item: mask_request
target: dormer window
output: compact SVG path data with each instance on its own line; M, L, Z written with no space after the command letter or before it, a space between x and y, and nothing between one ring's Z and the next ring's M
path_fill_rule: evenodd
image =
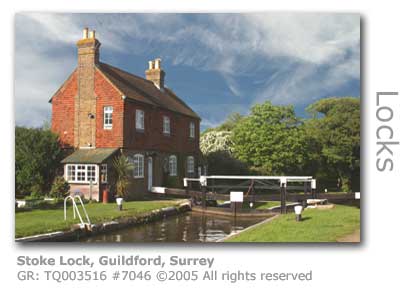
M163 133L166 135L170 135L170 118L166 116L164 116L163 119Z
M135 119L135 125L137 130L144 130L144 111L140 110L136 110Z
M104 124L104 129L112 129L112 121L113 107L111 106L105 106L104 109L104 113L103 120Z
M189 136L190 138L194 138L195 136L195 126L194 122L190 122L189 127Z

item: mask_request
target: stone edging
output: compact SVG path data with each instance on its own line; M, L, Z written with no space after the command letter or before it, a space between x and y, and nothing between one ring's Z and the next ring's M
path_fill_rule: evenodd
M252 229L260 225L262 225L276 219L278 216L279 218L279 214L277 214L273 216L260 222L246 228L238 232L234 233L232 233L223 238L216 241L217 242L223 242L239 234Z
M15 241L24 243L29 242L56 242L61 241L65 242L76 241L81 238L105 233L122 229L124 228L138 225L152 222L174 215L186 212L192 209L188 202L185 202L176 207L168 207L151 211L140 215L121 218L117 220L108 222L94 224L90 226L82 227L77 224L72 226L70 231L58 231L49 233L41 234L19 238L16 238Z

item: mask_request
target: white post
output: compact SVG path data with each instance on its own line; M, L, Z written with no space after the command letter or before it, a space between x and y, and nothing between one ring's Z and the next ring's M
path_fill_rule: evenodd
M200 182L201 186L207 186L207 177L205 176L200 176Z

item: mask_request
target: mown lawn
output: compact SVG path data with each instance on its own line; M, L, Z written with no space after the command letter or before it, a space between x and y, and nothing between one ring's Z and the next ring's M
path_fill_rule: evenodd
M241 233L228 239L227 242L335 242L339 238L354 232L360 228L360 209L356 207L337 205L332 209L325 210L313 209L308 209L302 212L303 221L299 222L295 222L295 216L293 213L280 216L267 223L258 226Z
M17 238L32 235L64 230L69 229L72 224L79 223L79 219L73 219L72 206L67 206L67 221L64 221L64 208L43 210L36 210L21 212L17 212L15 215L15 237ZM133 216L158 209L177 205L178 201L174 200L159 200L157 201L141 201L125 202L122 211L118 211L116 203L103 204L101 203L90 203L85 205L87 211L90 219L91 223L103 222L117 219L121 217ZM78 207L85 222L85 217L82 212L82 209L79 205Z

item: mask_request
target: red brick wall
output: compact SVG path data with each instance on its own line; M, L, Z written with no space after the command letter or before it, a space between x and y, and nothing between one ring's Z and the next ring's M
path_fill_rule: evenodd
M176 152L195 153L199 151L199 120L192 118L169 111L138 103L131 101L126 101L125 106L124 137L125 136L124 147L131 149L141 149L154 150L166 152ZM145 128L143 132L136 130L135 123L135 111L138 109L143 110L145 117ZM170 135L163 134L163 117L167 115L170 119L170 124L171 128ZM189 138L189 124L191 121L196 123L196 134L194 139Z
M169 111L144 104L131 101L124 101L120 92L96 69L95 75L96 115L96 147L124 147L130 149L136 149L155 150L165 152L173 153L199 154L199 137L200 129L199 120ZM65 146L74 146L74 114L75 112L74 99L77 94L77 75L75 72L72 76L53 98L52 103L52 130L60 135L61 139ZM113 128L106 131L103 127L103 110L104 106L113 106ZM135 127L135 109L142 109L145 113L145 128L144 132L137 131ZM171 135L163 135L163 116L167 115L170 119L171 129ZM196 133L194 139L189 138L189 124L191 121L195 122Z
M111 147L123 147L123 135L124 103L121 93L96 69L95 76L95 93L97 97L96 108L96 148ZM104 106L113 106L113 122L112 129L106 130L103 126L103 110Z
M74 98L77 93L77 72L75 71L71 76L65 83L61 89L52 97L52 109L51 130L59 135L63 147L72 147L74 144Z

